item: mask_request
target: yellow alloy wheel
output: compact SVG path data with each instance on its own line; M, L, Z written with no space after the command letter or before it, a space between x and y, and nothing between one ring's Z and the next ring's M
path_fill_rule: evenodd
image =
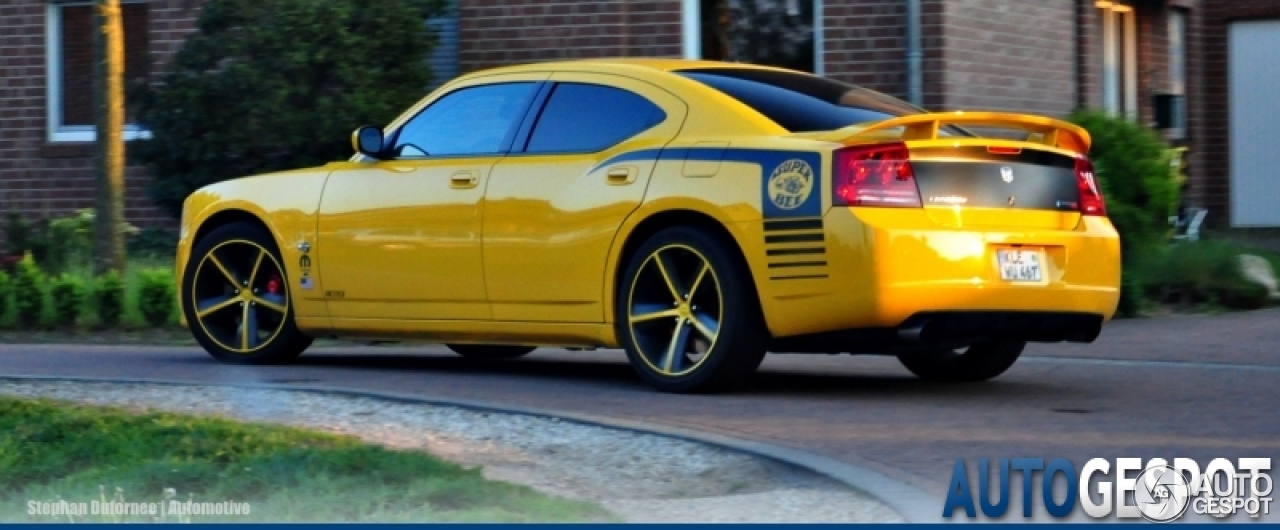
M230 239L221 242L204 253L195 269L189 298L197 325L212 342L225 351L240 354L253 354L267 347L280 335L289 319L289 297L283 268L273 253L259 243L246 239Z
M667 377L679 377L693 372L709 359L715 348L724 314L724 301L720 281L710 261L695 248L680 243L661 247L649 254L633 278L629 292L627 322L637 357L655 373Z

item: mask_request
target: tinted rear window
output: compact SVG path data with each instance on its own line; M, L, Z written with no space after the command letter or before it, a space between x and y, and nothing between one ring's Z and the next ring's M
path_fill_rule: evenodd
M807 132L833 130L861 123L880 121L895 117L922 113L923 111L903 101L863 88L816 76L794 73L762 70L725 68L721 69L688 70L675 73L700 82L724 93L751 107L790 132Z

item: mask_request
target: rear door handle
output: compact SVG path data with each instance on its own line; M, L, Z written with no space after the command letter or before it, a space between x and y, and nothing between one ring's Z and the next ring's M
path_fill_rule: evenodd
M473 188L478 184L479 178L478 172L472 171L459 171L452 174L450 178L450 184L452 188L465 189Z
M617 166L609 169L606 174L608 183L615 185L623 185L633 183L638 169L633 166Z

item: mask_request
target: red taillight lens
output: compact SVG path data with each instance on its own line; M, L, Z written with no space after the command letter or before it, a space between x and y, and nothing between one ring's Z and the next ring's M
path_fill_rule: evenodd
M922 207L922 202L909 159L909 152L904 142L886 145L858 146L841 149L834 153L835 167L833 173L833 204L839 206Z
M1075 164L1075 173L1079 194L1081 213L1085 215L1098 216L1106 216L1106 210L1104 200L1098 185L1093 164L1084 155L1077 157Z

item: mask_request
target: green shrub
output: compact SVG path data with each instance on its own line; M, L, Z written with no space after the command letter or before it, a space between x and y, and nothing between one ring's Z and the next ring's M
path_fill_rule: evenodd
M315 165L347 158L351 153L349 135L358 125L385 124L422 96L432 77L426 60L435 39L423 19L440 13L445 3L439 0L222 0L204 3L193 33L185 39L168 72L152 83L134 87L131 95L138 108L137 120L151 132L151 139L130 143L130 153L153 174L150 191L156 203L177 217L188 194L205 185L250 174Z
M1127 265L1132 263L1131 257L1150 250L1164 241L1168 233L1168 217L1178 202L1178 184L1169 164L1170 151L1155 132L1135 122L1098 111L1080 111L1072 115L1072 121L1088 130L1093 140L1089 156L1095 166L1096 174L1105 197L1108 215L1120 234L1123 254Z
M138 275L139 286L138 309L148 324L154 327L158 327L168 323L170 317L173 313L175 298L173 284L174 280L173 275L168 271L163 269L139 270Z
M56 325L67 328L74 327L81 312L85 296L85 284L79 277L66 274L62 274L51 281L51 296L53 304Z
M8 311L12 285L8 273L0 269L0 318L3 318Z
M1239 256L1245 252L1239 247L1229 243L1218 241L1182 242L1164 250L1153 251L1144 258L1138 268L1147 295L1168 303L1177 303L1182 305L1203 304L1212 304L1235 309L1253 309L1262 307L1268 303L1267 288L1246 279L1240 268Z
M161 228L143 228L134 236L127 241L127 250L130 257L149 258L159 258L172 259L176 252L178 236L173 231Z
M73 267L89 265L93 251L95 213L93 209L82 209L71 215L55 219L49 222L45 232L48 247L47 256L43 262L45 270L51 274L61 273Z
M101 325L108 328L117 326L124 312L125 286L119 274L114 271L109 271L96 278L93 295L98 318Z
M27 253L23 260L18 263L13 283L14 302L17 318L17 322L21 328L29 329L39 326L44 309L45 295L44 290L45 278L31 254Z

